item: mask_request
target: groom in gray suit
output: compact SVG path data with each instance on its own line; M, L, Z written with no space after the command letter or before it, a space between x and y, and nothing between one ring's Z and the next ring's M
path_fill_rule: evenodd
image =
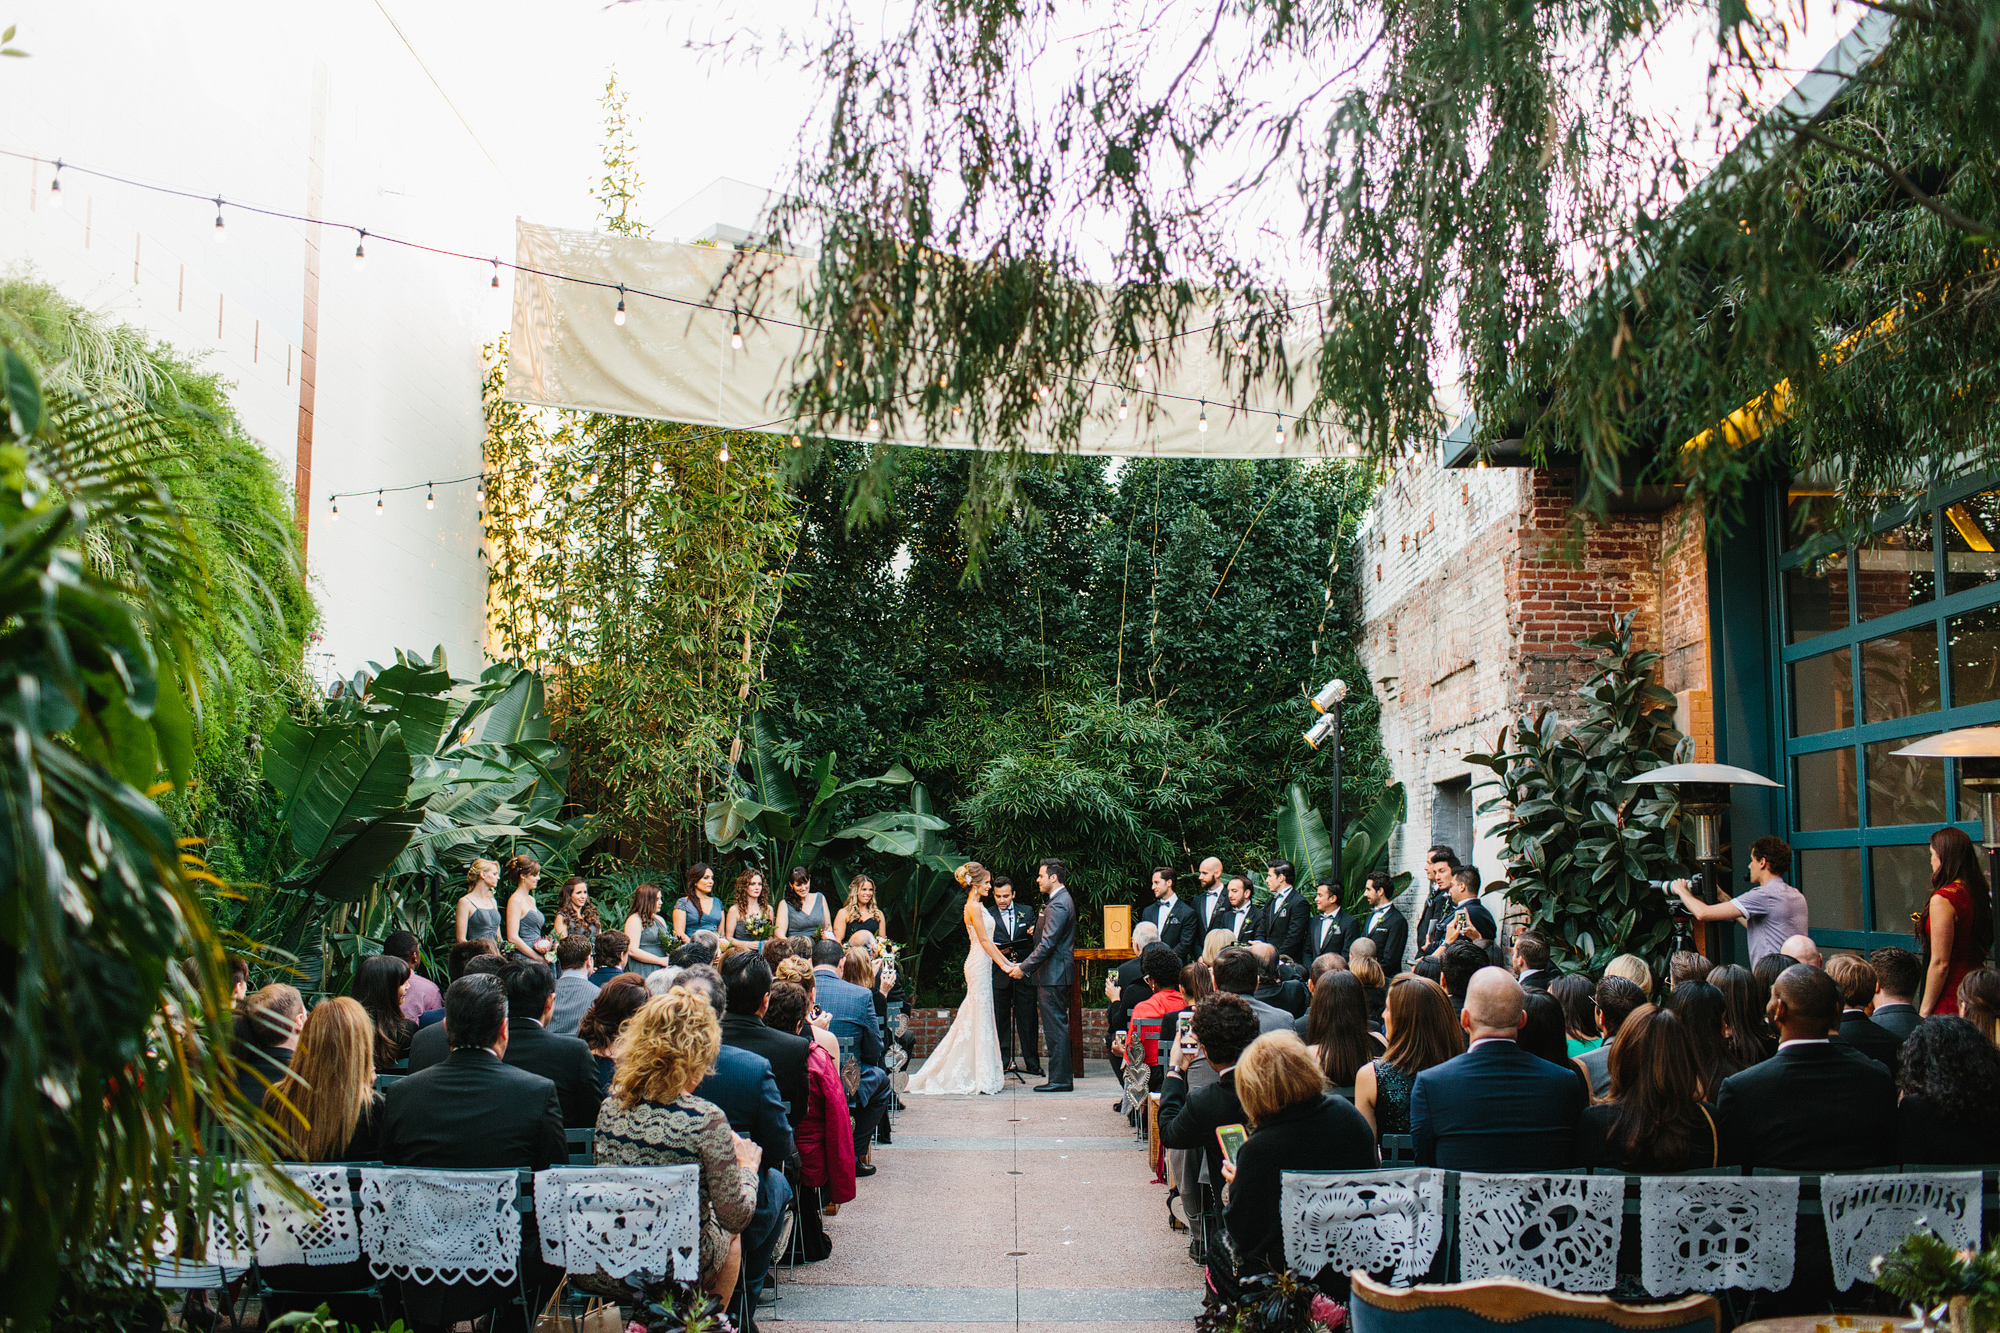
M1038 864L1038 886L1047 898L1036 928L1037 944L1025 959L1006 970L1016 980L1030 974L1037 991L1043 1033L1049 1047L1048 1081L1033 1090L1058 1092L1073 1090L1072 1058L1069 1031L1069 999L1075 976L1073 951L1076 922L1074 903L1064 883L1067 869L1065 861L1049 857Z

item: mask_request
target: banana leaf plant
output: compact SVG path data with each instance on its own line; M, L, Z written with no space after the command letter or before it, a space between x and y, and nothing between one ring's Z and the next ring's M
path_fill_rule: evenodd
M906 975L914 979L922 975L925 959L934 947L944 946L947 957L957 951L951 947L963 942L960 907L963 891L953 872L969 858L943 835L941 818L937 828L927 828L920 833L915 854L893 866L878 882L878 898L890 924L891 936L904 948ZM932 799L924 783L914 782L910 789L912 815L934 818Z
M1343 905L1352 912L1360 906L1367 872L1383 864L1395 830L1403 821L1406 809L1404 787L1391 781L1365 816L1347 827L1338 869ZM1293 864L1298 885L1310 885L1334 869L1332 839L1320 811L1313 806L1300 783L1289 784L1279 810L1277 836L1281 855ZM1407 871L1395 876L1395 892L1400 893L1412 878Z
M782 740L762 713L752 715L743 773L732 772L738 788L707 804L705 828L709 841L722 853L742 851L774 875L798 865L810 866L840 860L861 846L883 855L913 859L922 853L924 833L946 829L948 821L916 809L880 811L836 827L855 793L916 784L915 776L898 764L878 776L841 783L834 773L837 755L826 752L807 774L803 793L781 761Z
M1599 654L1588 679L1576 692L1586 709L1583 720L1571 728L1549 707L1507 723L1490 754L1468 754L1465 761L1496 775L1480 785L1498 790L1478 811L1506 813L1496 831L1508 847L1508 897L1528 910L1531 927L1552 941L1560 968L1596 973L1622 951L1656 959L1667 951L1673 928L1667 901L1646 882L1673 876L1679 865L1679 802L1672 786L1628 785L1628 781L1687 754L1690 744L1673 724L1674 696L1652 680L1662 654L1632 648L1631 615L1625 614L1578 645Z

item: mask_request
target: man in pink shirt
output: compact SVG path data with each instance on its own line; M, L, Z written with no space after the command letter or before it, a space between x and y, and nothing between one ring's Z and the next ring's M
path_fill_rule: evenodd
M401 1014L412 1022L418 1022L423 1013L442 1008L442 994L435 984L420 974L418 966L420 956L419 941L413 933L406 931L396 931L390 935L385 943L383 953L406 961L411 970L406 992L400 1006Z

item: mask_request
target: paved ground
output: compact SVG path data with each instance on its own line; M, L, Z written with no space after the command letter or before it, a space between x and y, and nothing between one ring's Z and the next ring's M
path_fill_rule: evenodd
M998 1097L907 1097L890 1146L875 1149L876 1177L859 1182L859 1197L827 1222L834 1254L779 1281L777 1304L763 1307L758 1322L775 1333L849 1333L878 1328L904 1333L931 1326L961 1333L1116 1327L1120 1333L1185 1333L1200 1308L1201 1275L1187 1255L1186 1235L1168 1228L1164 1187L1152 1185L1143 1147L1113 1109L1117 1088L1104 1064L1094 1061L1072 1094L1037 1094L1012 1079Z

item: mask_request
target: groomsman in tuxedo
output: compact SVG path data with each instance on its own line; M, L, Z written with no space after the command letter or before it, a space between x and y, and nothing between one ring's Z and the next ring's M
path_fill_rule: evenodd
M1017 980L995 963L993 981L996 1023L1005 1069L1045 1077L1040 1062L1035 988L1024 979ZM991 882L995 922L993 939L996 947L1011 962L1020 962L1033 946L1034 917L1016 902L1010 878L996 875ZM1017 1029L1023 1064L1016 1065L1014 1036Z
M1277 954L1298 963L1311 961L1306 952L1312 910L1292 885L1294 868L1288 861L1274 861L1267 869L1267 886L1271 893L1264 905L1260 935L1275 947Z
M1152 923L1159 929L1161 942L1174 950L1184 965L1199 956L1202 936L1201 924L1192 906L1179 900L1174 889L1175 871L1169 867L1155 867L1151 873L1151 889L1155 902L1144 910L1141 919Z
M1393 977L1402 970L1408 938L1408 922L1391 900L1394 894L1394 878L1388 870L1381 870L1369 873L1365 882L1364 898L1369 911L1362 922L1361 933L1375 943L1377 959L1387 976Z
M1450 892L1453 877L1459 868L1460 863L1453 849L1443 845L1433 845L1427 853L1423 870L1432 888L1418 923L1419 955L1442 954L1445 929L1455 911Z
M1316 883L1316 914L1310 926L1307 961L1329 953L1346 957L1350 942L1360 934L1359 922L1342 908L1339 901L1339 891L1333 879L1327 878Z
M1228 895L1224 884L1222 863L1216 857L1208 857L1201 862L1198 870L1199 886L1191 902L1203 935L1213 928L1217 913L1228 905Z
M1248 879L1240 874L1228 878L1223 904L1208 918L1208 930L1223 929L1231 931L1241 941L1247 942L1256 938L1261 924L1261 914L1252 902L1252 891Z

